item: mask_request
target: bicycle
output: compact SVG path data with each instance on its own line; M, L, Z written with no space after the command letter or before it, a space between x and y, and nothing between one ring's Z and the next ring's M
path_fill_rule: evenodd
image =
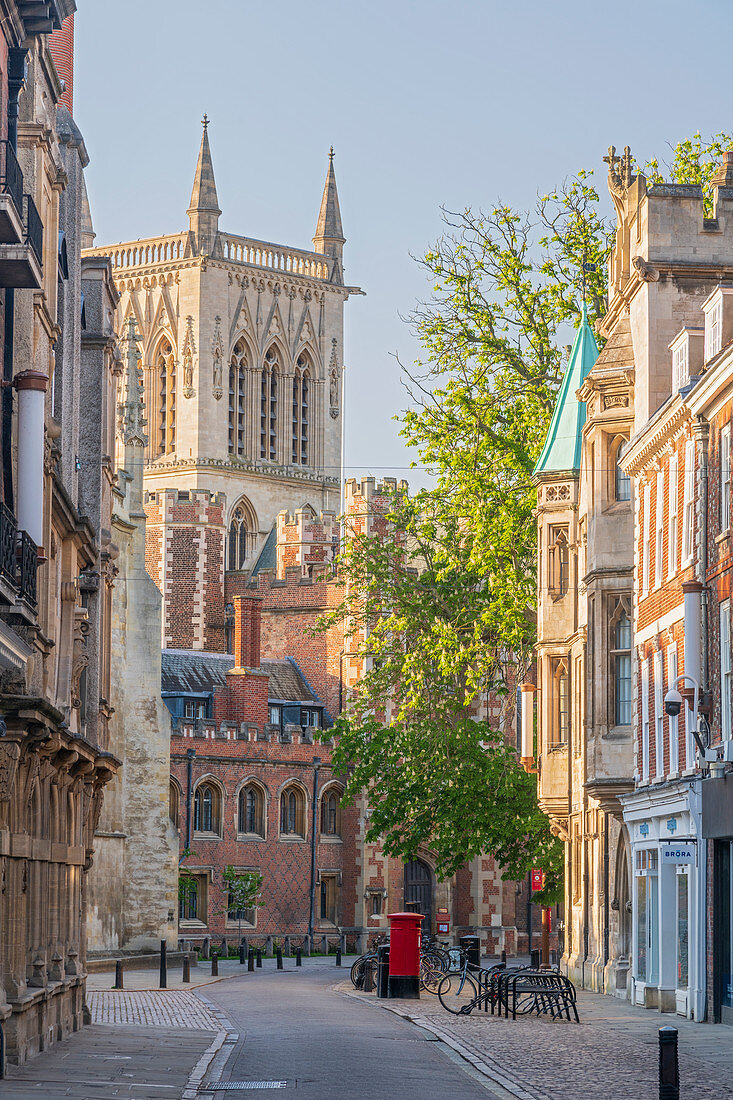
M441 980L438 987L438 995L441 1005L452 1014L461 1015L468 1015L477 1007L488 1011L489 1006L495 1004L499 997L499 976L505 973L503 964L498 964L488 969L472 967L465 955L461 970L453 971L445 975Z

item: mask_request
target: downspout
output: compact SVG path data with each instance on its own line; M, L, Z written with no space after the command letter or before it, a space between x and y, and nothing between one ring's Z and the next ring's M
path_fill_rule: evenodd
M12 385L14 369L14 317L15 299L14 288L6 288L4 300L4 328L2 394L2 432L3 496L4 502L11 511L15 512L14 502L12 449L13 399ZM14 152L17 151L17 137L19 106L19 95L25 81L27 49L13 48L8 51L8 95L7 118L7 139ZM22 220L24 211L19 211Z
M604 863L603 867L604 913L603 951L604 967L604 993L606 989L605 969L609 961L610 923L609 896L610 883L609 874L609 821L608 814L604 812Z
M314 757L313 762L314 772L313 783L311 846L310 886L309 901L309 923L308 927L309 945L309 950L312 951L313 945L315 910L316 850L317 809L318 789L318 778L321 761L320 757Z
M187 779L186 802L186 835L184 851L187 854L190 848L191 832L192 781L192 771L193 761L196 754L193 748L187 749Z
M709 666L709 593L707 585L708 557L708 512L709 500L708 491L709 469L709 421L699 416L695 426L700 448L700 493L699 510L700 526L699 579L702 585L701 600L701 685L703 692L710 691ZM699 801L693 819L699 840L699 849L697 881L698 885L697 894L698 933L696 938L699 946L697 962L700 997L695 1013L697 1019L702 1020L706 1018L707 994L708 925L707 911L708 843L702 836L700 807L702 778L695 793L699 792Z

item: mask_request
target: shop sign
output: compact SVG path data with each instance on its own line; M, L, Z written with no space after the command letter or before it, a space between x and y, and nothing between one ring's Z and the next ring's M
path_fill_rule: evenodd
M661 861L663 865L686 864L694 864L696 861L696 846L694 841L687 841L685 842L668 842L660 845L661 853Z
M544 888L544 871L540 869L533 869L531 872L531 887L533 893L541 890Z

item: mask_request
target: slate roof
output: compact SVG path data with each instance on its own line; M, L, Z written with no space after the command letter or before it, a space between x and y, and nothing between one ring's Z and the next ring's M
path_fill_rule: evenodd
M252 577L255 577L262 570L274 570L276 567L276 555L277 533L276 526L273 526L262 548L252 569Z
M550 473L579 470L581 451L581 433L586 417L586 404L577 399L577 391L591 370L598 356L598 348L583 305L581 320L572 347L566 372L559 391L552 419L543 450L534 470L535 477Z
M176 649L163 649L161 692L180 695L189 694L205 694L226 683L226 674L235 664L234 655ZM289 659L263 658L261 662L261 670L269 674L269 698L274 701L287 702L314 703L321 706L320 701L311 690L294 661Z

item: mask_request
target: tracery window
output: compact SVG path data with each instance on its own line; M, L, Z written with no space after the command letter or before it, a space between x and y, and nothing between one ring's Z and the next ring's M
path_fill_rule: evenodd
M229 454L240 456L245 455L246 423L245 415L246 407L246 382L247 348L245 341L241 338L235 345L230 359L229 382Z
M308 430L310 382L309 359L303 352L297 360L295 373L293 379L291 460L293 464L307 465L309 460L308 437Z
M281 817L280 830L282 834L305 838L305 799L301 790L297 787L291 786L282 792L280 801Z
M203 783L196 788L194 799L194 832L201 833L220 833L221 807L220 797L218 789L212 783Z
M552 746L564 745L568 743L570 728L570 683L568 663L564 658L555 661L552 669L554 710L551 732Z
M264 837L264 796L260 787L254 783L248 783L240 792L239 796L238 817L238 833L246 833L258 836Z
M229 526L227 566L228 570L240 570L244 568L248 553L248 544L249 540L247 519L243 505L239 504L235 509L232 515Z
M261 376L260 438L260 457L274 462L277 458L278 389L279 385L280 363L275 348L271 347L266 354Z
M172 453L175 449L176 415L176 372L172 346L168 340L164 339L159 346L155 361L155 372L158 383L158 454L162 455Z

